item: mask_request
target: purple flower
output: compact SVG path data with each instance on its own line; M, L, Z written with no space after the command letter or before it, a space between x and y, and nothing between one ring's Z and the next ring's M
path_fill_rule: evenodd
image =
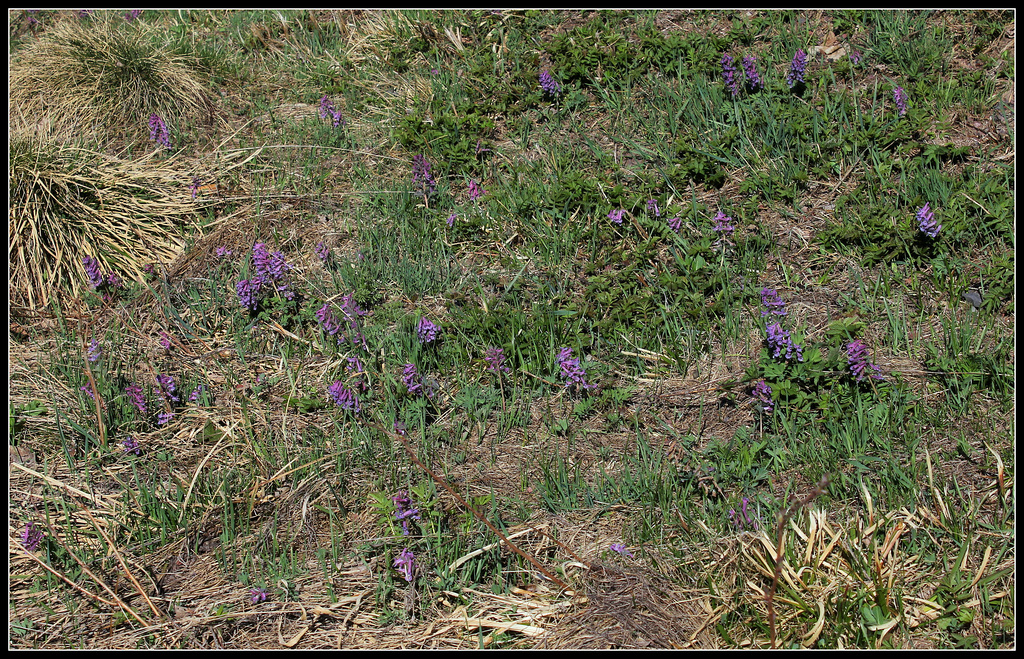
M43 534L39 527L33 522L28 522L21 534L21 543L24 548L29 551L36 551L44 538Z
M560 370L559 374L565 381L566 388L576 384L584 389L591 389L596 388L596 384L587 384L585 380L586 375L585 370L581 367L579 358L572 358L572 350L567 347L563 347L558 354L557 358Z
M610 211L607 217L613 222L619 225L623 224L622 223L625 210L623 209L618 209Z
M102 346L94 339L92 339L88 348L87 355L88 362L96 363L102 356Z
M319 114L320 118L331 118L333 126L336 128L345 123L341 118L341 113L335 107L332 101L325 94L320 100L320 107Z
M141 388L137 385L129 385L125 390L125 392L131 401L136 407L140 413L144 414L147 412L147 408L144 395Z
M929 204L927 203L917 211L916 217L919 224L919 230L924 234L933 239L937 237L942 227L934 221L934 213L929 210Z
M470 180L469 185L469 193L471 201L475 201L487 192L478 184L474 180Z
M847 353L848 363L853 374L858 382L862 380L867 369L871 368L875 373L871 375L872 379L884 380L877 365L869 362L868 357L868 351L865 345L859 340L854 340L849 343L847 347Z
M762 303L767 309L761 312L762 318L771 314L778 316L785 316L789 314L785 309L785 303L783 302L775 289L763 288L761 292L761 299Z
M668 224L673 231L678 234L681 230L681 225L682 221L680 217L676 217L668 220Z
M197 403L202 392L206 390L206 385L200 385L190 394L189 399L190 402Z
M100 272L98 261L90 256L84 256L83 261L89 283L93 290L98 290L105 283L104 278Z
M412 182L417 188L418 193L423 195L428 196L434 192L436 188L436 184L430 172L431 165L422 153L413 157L413 165Z
M647 209L648 213L652 213L656 217L660 217L660 210L657 203L656 199L649 199L647 203Z
M236 286L236 289L240 299L241 304L251 312L255 312L259 302L259 294L261 290L262 280L257 277L252 279L239 281Z
M791 67L786 79L787 86L792 89L797 83L804 83L804 77L807 61L807 55L802 49L798 49L795 54L791 63Z
M160 331L160 337L159 341L162 347L166 350L170 350L172 346L170 338L168 334L164 331Z
M89 19L93 17L94 10L87 10L83 9L78 11L78 17L83 20Z
M80 391L84 392L87 395L93 400L95 400L95 396L90 386L88 385L84 385L80 387Z
M747 526L751 526L755 531L758 527L757 521L749 516L747 511L749 499L743 496L741 513L737 515L735 509L730 509L729 514L731 520L734 525L741 529Z
M499 374L503 372L508 373L511 369L505 365L506 356L505 356L502 348L492 347L487 350L484 358L488 365L488 368L491 372Z
M133 453L137 455L141 455L141 450L138 442L134 437L129 436L122 441L123 453Z
M795 351L798 361L803 361L802 350L802 346L795 344L790 337L790 332L783 329L779 323L776 323L767 327L767 338L769 345L769 349L773 350L773 357L778 358L785 349L785 359L789 360Z
M407 390L410 394L424 395L422 384L422 380L419 375L415 365L411 363L406 363L403 368L402 383L406 386Z
M158 413L157 421L158 425L163 425L167 423L174 418L175 414L173 412Z
M630 558L634 558L634 555L625 547L624 543L611 543L610 549L622 555Z
M326 302L317 312L316 315L323 328L329 335L336 336L338 343L343 343L347 338L355 344L362 344L365 348L365 340L359 329L359 317L366 314L354 301L351 293L342 298L341 311L350 331L348 338L342 331L344 327Z
M752 56L744 56L742 60L742 64L745 74L747 87L752 92L760 90L763 86L756 68L756 58Z
M130 22L134 21L136 19L141 15L142 11L143 10L136 9L130 10L124 14L124 20Z
M457 217L456 212L452 212L450 216L447 218L446 223L449 228L452 228Z
M397 420L393 421L393 429L396 434L403 436L407 436L407 429L405 424Z
M122 283L121 279L113 272L109 272L106 276L106 282L110 288L116 289L121 287Z
M366 377L365 369L358 357L352 356L347 358L348 363L345 368L346 372L350 373L350 378L354 383L354 388L364 393L370 389Z
M328 387L328 392L335 404L343 409L352 411L356 413L361 411L358 399L355 393L344 386L344 382L340 381L336 381Z
M157 114L153 113L149 119L148 126L150 130L150 139L169 149L170 147L170 139L169 132L165 123Z
M314 249L315 253L322 262L326 264L329 260L331 254L330 249L324 242L319 242Z
M903 88L898 86L894 91L894 100L900 116L904 116L908 110L907 103L908 97Z
M217 257L221 258L225 258L231 255L232 251L225 246L221 246L216 248L215 253Z
M771 412L774 408L774 402L772 398L772 389L762 378L754 387L751 395L763 404L763 410L766 412Z
M178 402L179 398L175 394L176 386L172 376L161 374L157 374L155 379L160 387L162 395L170 402Z
M722 56L721 63L723 72L723 76L725 80L725 86L733 99L737 98L740 92L739 83L737 76L737 71L732 57L727 53Z
M253 260L258 279L264 283L279 282L291 267L286 263L283 253L279 251L271 253L264 243L256 243L253 247Z
M413 507L413 502L407 491L403 490L391 498L395 505L395 519L401 522L403 530L403 535L409 535L408 522L409 519L420 520L419 509Z
M849 54L849 58L852 64L855 65L859 64L862 58L862 53L855 49L851 47Z
M267 598L269 594L266 589L262 588L257 588L253 589L250 589L251 599L251 604L256 604L264 602Z
M417 329L417 338L420 344L424 344L432 342L436 339L439 329L436 325L426 318L425 317L420 319Z
M193 177L191 184L189 185L189 189L191 194L191 198L194 199L196 198L203 181L200 177Z
M416 566L414 555L408 548L404 548L400 554L394 560L393 565L402 575L407 582L412 582L414 577Z
M713 219L714 222L713 231L718 232L722 235L722 239L727 240L731 237L736 227L731 224L732 218L719 211Z
M557 96L561 90L561 85L555 81L548 71L549 70L542 70L539 77L541 86L545 93L553 97Z

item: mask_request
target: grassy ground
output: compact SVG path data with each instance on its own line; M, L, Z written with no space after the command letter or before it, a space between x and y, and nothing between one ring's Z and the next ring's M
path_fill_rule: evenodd
M995 648L1015 645L1014 18L1011 12L93 12L9 12L11 44L9 642L13 647L572 647L780 647Z

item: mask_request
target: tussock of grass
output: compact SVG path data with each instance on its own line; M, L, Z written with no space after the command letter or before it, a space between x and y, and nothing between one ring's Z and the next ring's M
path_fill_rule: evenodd
M103 23L91 24L72 21L59 22L33 43L11 57L9 119L13 127L51 133L68 138L108 138L113 135L132 141L148 140L147 122L152 113L159 115L174 131L184 122L211 121L215 107L204 81L198 58L176 52L155 29Z

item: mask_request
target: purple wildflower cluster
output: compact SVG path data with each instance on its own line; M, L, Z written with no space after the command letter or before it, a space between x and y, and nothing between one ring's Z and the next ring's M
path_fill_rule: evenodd
M753 397L762 403L764 412L771 412L774 408L774 401L772 398L772 389L762 378L754 387L752 393Z
M675 217L668 220L668 224L671 229L676 233L680 233L681 229L682 221L681 217Z
M858 382L862 380L868 368L876 372L870 376L874 379L883 380L879 367L873 363L869 362L867 349L861 340L854 340L849 343L847 347L847 353L848 363L853 374Z
M626 547L624 543L610 543L610 549L621 555L625 557L634 558L634 556Z
M403 368L402 383L406 386L407 390L410 394L423 395L422 380L419 375L415 365L411 363L406 363Z
M250 590L251 599L250 600L252 604L256 604L264 602L267 598L269 594L265 588L255 588Z
M94 338L90 342L87 352L87 358L89 362L94 363L98 361L102 356L102 346Z
M139 443L134 437L128 436L122 442L122 449L124 453L133 453L138 456L141 455L141 451Z
M96 291L101 291L105 292L120 287L121 281L112 271L105 275L101 274L98 260L87 255L82 258L87 278L91 288Z
M145 414L147 413L147 407L144 394L140 386L136 385L130 385L124 390L130 400L140 413Z
M802 49L798 49L795 54L792 60L789 72L786 79L786 83L790 89L794 88L798 83L805 83L804 76L807 63L807 55Z
M326 94L320 99L319 114L320 118L324 119L329 118L332 120L333 127L337 128L345 123L341 116L341 112L335 108L333 103Z
M416 187L418 194L428 196L436 190L436 183L433 178L430 171L431 165L424 155L420 154L413 157L413 164L412 183Z
M165 412L159 413L157 417L157 421L158 425L163 425L167 423L174 418L175 414L173 411Z
M784 316L789 315L785 308L785 304L775 289L767 288L763 288L761 292L761 304L767 308L761 312L761 316L764 317L769 315Z
M470 200L475 201L486 193L486 189L483 189L481 185L477 184L475 180L470 180L469 185L469 192Z
M160 389L161 395L170 403L176 403L180 401L176 393L176 385L172 376L164 374L157 374L155 378Z
M446 226L447 224L448 228L452 228L457 218L457 216L456 212L452 212L446 221Z
M29 551L36 551L43 540L44 536L40 528L33 522L28 522L21 534L21 543L24 548Z
M917 211L916 218L919 224L919 228L920 232L933 239L937 237L942 227L934 221L934 212L929 211L929 204L927 203Z
M218 246L215 251L215 255L219 258L226 258L232 255L232 251L225 246Z
M647 202L647 213L652 214L656 217L660 217L660 209L656 199L649 199Z
M908 96L902 87L899 86L894 89L894 101L897 107L900 116L904 116L908 109L907 103L908 99Z
M169 131L165 123L157 114L153 113L149 119L148 126L150 130L150 139L169 149L171 148Z
M436 340L439 331L439 327L425 317L420 319L417 328L417 339L420 344L425 344L430 343Z
M314 251L317 256L321 261L322 263L326 264L329 262L331 254L330 249L325 243L321 241L315 246Z
M280 251L270 252L265 243L256 243L253 247L253 260L256 276L251 279L239 281L236 286L236 290L239 296L241 304L252 312L257 309L262 293L272 289L288 300L294 300L296 294L289 289L284 277L291 268Z
M721 62L726 89L730 94L731 98L736 99L740 93L739 80L736 67L732 56L727 53L722 56Z
M586 373L580 364L579 358L572 358L572 349L564 346L559 352L557 356L558 365L560 369L559 376L564 379L566 388L576 385L584 389L591 389L596 388L596 384L588 384L585 380Z
M328 393L335 404L340 408L354 412L359 413L361 409L357 395L351 390L346 388L343 381L336 381L328 387Z
M131 22L139 18L143 10L137 9L127 11L124 15L124 21Z
M747 89L752 92L756 92L764 88L756 67L756 58L752 56L744 56L742 60L742 64L746 80Z
M803 362L802 346L794 343L790 336L790 332L782 328L780 323L775 323L767 327L767 337L769 349L773 351L772 356L776 358L780 356L785 350L785 359L788 360L796 353L798 361Z
M416 567L414 555L408 548L404 548L394 560L393 565L402 575L405 580L411 583L413 580Z
M354 390L364 393L369 390L369 384L367 380L365 368L359 358L354 356L347 357L348 363L345 368L345 372L349 373L349 378L353 383Z
M743 497L741 511L738 515L733 508L729 512L730 522L739 529L744 529L747 525L757 531L758 525L756 519L751 518L748 514L748 505L749 501L747 497Z
M413 502L407 491L401 490L396 495L391 498L395 506L395 519L401 523L404 536L409 536L409 531L408 525L410 519L417 520L421 519L418 508L413 507Z
M556 97L561 91L561 85L550 75L549 71L545 69L546 70L541 71L539 78L541 86L545 93L552 97Z
M623 224L622 223L625 210L623 209L615 209L608 213L608 218L613 222L619 225Z
M317 312L316 315L323 328L329 335L336 336L338 344L343 343L347 339L355 345L366 347L365 338L361 332L359 324L359 318L367 313L353 300L353 293L343 297L341 301L341 312L349 333L344 333L342 324L326 302Z
M194 390L193 390L189 396L189 401L193 403L197 403L201 395L207 388L206 386L201 384Z
M731 222L733 221L731 217L725 215L724 212L719 211L713 219L714 223L712 230L720 234L721 240L727 241L733 234L736 228Z
M511 369L505 364L506 357L502 348L496 347L492 347L487 350L484 358L487 364L488 370L496 374L505 373L509 373Z

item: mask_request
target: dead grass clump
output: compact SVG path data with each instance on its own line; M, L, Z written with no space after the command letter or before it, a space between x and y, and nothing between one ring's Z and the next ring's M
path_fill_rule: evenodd
M12 128L54 132L67 138L94 138L103 145L114 135L130 143L149 139L148 119L153 112L158 115L173 129L181 123L212 117L214 104L206 88L198 58L177 52L150 28L99 23L62 22L50 29L36 42L12 57L9 81L9 121Z

